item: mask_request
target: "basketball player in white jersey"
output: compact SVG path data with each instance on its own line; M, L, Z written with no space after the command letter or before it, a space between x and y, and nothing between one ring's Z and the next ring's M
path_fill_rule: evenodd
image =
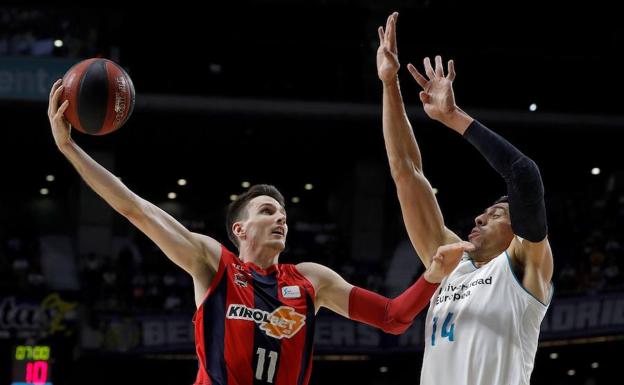
M467 238L475 247L474 251L467 252L453 272L445 278L432 298L426 320L426 343L420 384L433 385L529 385L538 341L539 329L552 295L553 258L547 237L546 215L541 177L536 164L504 139L473 119L455 104L452 83L455 77L454 63L449 60L445 77L441 57L435 56L435 69L428 58L424 59L425 77L410 63L408 69L422 89L420 99L428 116L457 132L478 149L488 162L506 180L507 194L475 218L475 227ZM405 224L412 243L425 266L429 266L432 256L444 254L444 245L456 243L461 239L445 226L442 214L431 187L424 175L420 152L404 108L397 75L399 65L395 30L398 13L389 16L385 29L379 28L380 46L377 55L378 75L383 84L383 132L392 175L395 182Z

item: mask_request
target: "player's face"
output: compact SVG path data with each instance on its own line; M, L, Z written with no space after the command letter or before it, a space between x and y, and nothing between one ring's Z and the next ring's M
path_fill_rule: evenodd
M248 213L248 217L242 224L246 234L245 241L252 242L252 246L268 247L279 252L284 251L288 227L286 223L286 213L284 208L274 198L267 196L258 196L250 201L247 206Z
M469 241L474 244L477 249L483 253L497 253L501 252L507 248L513 239L513 231L511 226L511 222L509 214L509 207L508 203L498 203L488 208L480 215L475 218L475 225L468 237Z

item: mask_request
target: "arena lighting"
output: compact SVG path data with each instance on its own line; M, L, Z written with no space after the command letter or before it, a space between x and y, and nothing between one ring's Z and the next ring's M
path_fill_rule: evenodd
M308 183L304 185L305 190L309 190L308 191L313 189L314 186L310 183Z
M599 175L601 171L600 168L596 167L594 167L593 169L592 167L591 174L594 175Z
M222 67L220 64L214 63L210 63L209 66L210 73L217 74L221 73L222 69Z
M46 176L46 181L51 182L53 182L55 180L55 176L51 174L50 174Z
M58 48L62 47L63 45L63 41L59 39L56 39L54 42L54 46Z
M591 368L593 369L597 369L599 367L599 363L598 362L594 362L591 364Z
M387 373L388 371L388 367L386 366L381 366L379 369L380 372L383 373Z
M291 199L292 203L298 203L300 202L300 198L295 196L296 197L294 197Z
M187 184L187 180L185 179L178 179L177 184L180 186L185 186Z
M175 199L176 199L177 195L175 192L169 192L167 196L168 198L172 200Z
M44 196L49 194L49 190L46 188L41 188L40 191L39 191L41 195L45 195Z
M242 187L245 188L249 188L250 186L250 182L248 181L243 181L241 184Z
M574 376L576 373L574 369L571 369L567 371L568 376Z
M432 188L433 193L436 194L438 193L438 189L436 188Z
M531 105L530 103L529 109L532 113L533 112L537 110L537 105L534 103L532 103Z
M239 196L235 194L231 194L229 198L231 201L235 201L238 197Z
M558 357L558 353L554 352L550 354L550 358L553 359L557 359Z

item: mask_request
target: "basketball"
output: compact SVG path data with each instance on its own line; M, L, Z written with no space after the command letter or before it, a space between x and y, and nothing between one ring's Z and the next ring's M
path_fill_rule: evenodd
M64 87L62 101L69 100L69 105L64 115L71 125L81 132L92 135L104 135L112 132L123 126L133 112L135 101L135 91L133 83L130 77L119 65L107 59L99 58L90 58L77 63L66 72L63 78Z

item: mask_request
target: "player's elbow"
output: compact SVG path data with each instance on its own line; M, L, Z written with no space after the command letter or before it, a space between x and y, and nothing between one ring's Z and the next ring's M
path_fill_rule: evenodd
M390 169L392 178L396 185L411 184L414 180L420 176L420 172L415 166L413 162L406 160L400 160L402 161L391 162L391 165Z
M126 201L116 209L119 213L128 219L132 222L139 221L149 215L150 208L143 199L135 196L130 199Z
M523 192L543 195L543 184L539 168L533 160L525 156L524 156L513 163L510 176L515 186Z
M509 203L512 227L515 234L532 242L540 242L545 239L547 232L547 227L546 212L544 198L544 189L539 169L533 160L525 157L514 163L512 170L512 177L508 187Z

